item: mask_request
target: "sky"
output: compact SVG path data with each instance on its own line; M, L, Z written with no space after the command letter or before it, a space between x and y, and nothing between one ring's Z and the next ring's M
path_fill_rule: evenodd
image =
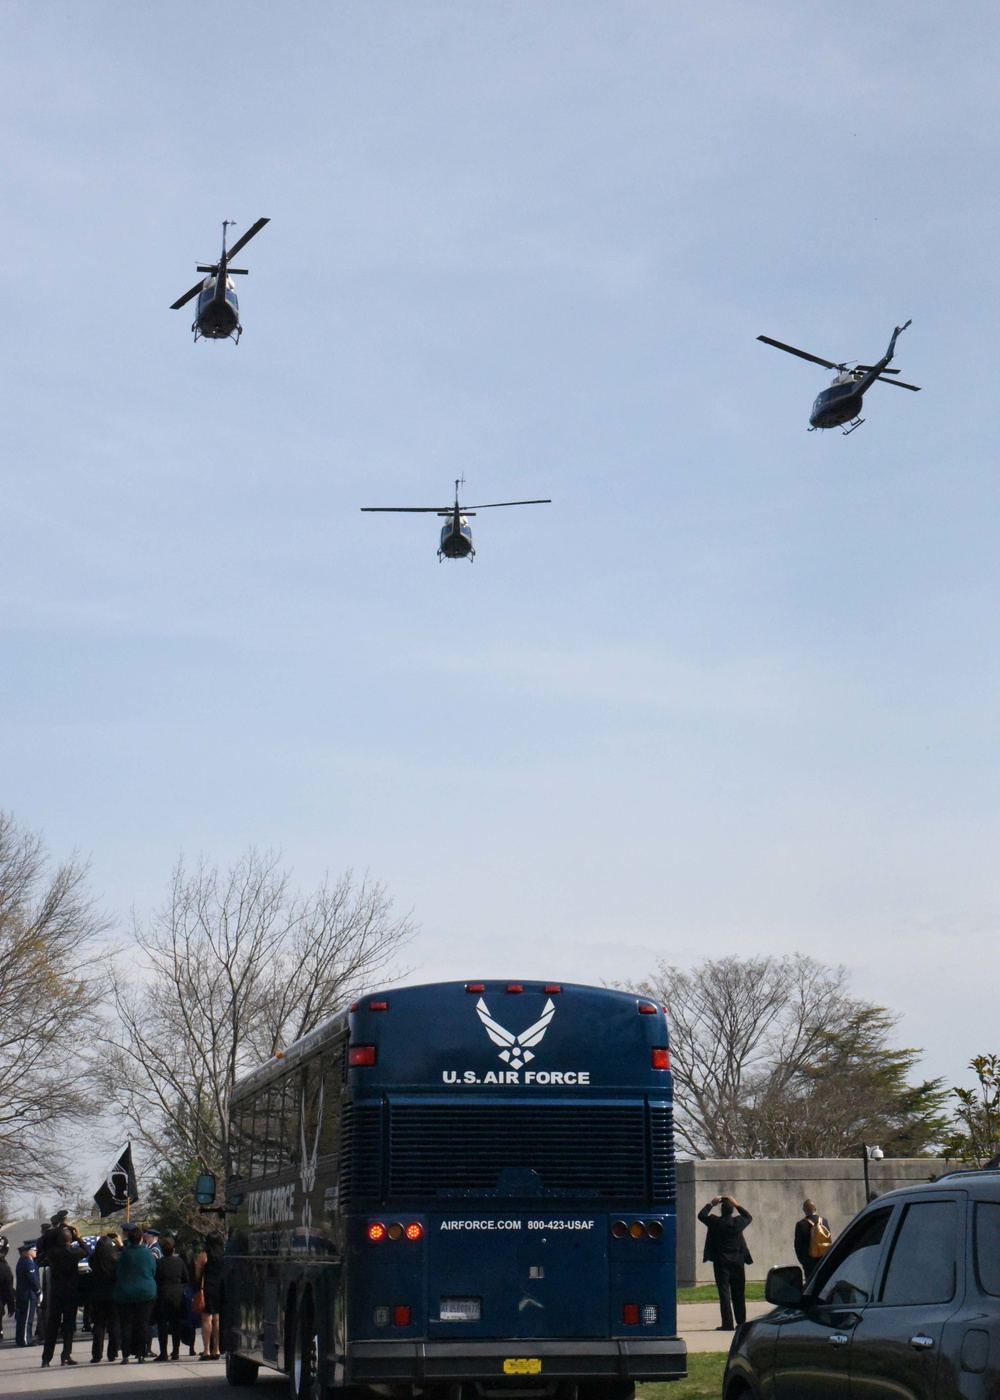
M279 849L304 890L349 867L381 880L421 929L408 951L408 979L507 977L639 981L660 960L687 967L707 957L804 952L851 970L853 990L900 1013L899 1042L924 1049L923 1073L967 1083L970 1057L994 1049L998 914L1000 484L996 468L1000 94L994 78L1000 16L972 0L887 6L730 0L299 0L299 4L5 0L0 5L0 369L6 389L0 481L0 803L62 856L81 853L102 906L122 925L161 904L177 857L228 864L250 845ZM829 372L756 342L761 332L829 359L872 362L907 318L894 362L919 395L872 388L858 432L807 433L809 408ZM191 309L168 309L218 250L224 217L244 230L261 215L272 220L241 256L242 343L191 343ZM475 562L437 562L435 516L360 514L361 505L446 505L460 475L470 502L552 497L552 504L477 516Z

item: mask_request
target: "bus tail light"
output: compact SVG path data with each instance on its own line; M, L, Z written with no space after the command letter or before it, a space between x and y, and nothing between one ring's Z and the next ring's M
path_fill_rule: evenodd
M627 1224L621 1220L617 1220L612 1223L611 1230L613 1237L618 1238L624 1238L628 1232Z
M638 1006L638 1010L640 1014L657 1014L657 1007L654 1005L647 1002L640 1002Z
M651 1053L652 1068L659 1070L670 1070L670 1058L668 1049L665 1047L653 1047Z
M407 1305L398 1305L393 1307L393 1325L399 1327L407 1327L411 1325L411 1308Z
M371 1242L378 1242L385 1238L387 1233L385 1225L380 1222L372 1222L368 1228L368 1236Z
M645 1224L641 1221L633 1221L629 1227L629 1235L634 1239L641 1239L645 1233Z
M660 1239L663 1234L663 1226L661 1222L657 1221L650 1221L647 1227L647 1233L651 1239Z
M623 1324L631 1326L639 1325L640 1319L640 1306L636 1303L624 1304L623 1311Z
M394 1222L389 1225L387 1232L389 1239L395 1241L400 1239L404 1233L402 1224L398 1222Z
M349 1047L348 1056L349 1067L375 1066L376 1062L376 1045L358 1045Z
M405 1233L408 1240L415 1241L421 1239L423 1232L423 1226L418 1222L412 1222L407 1225Z

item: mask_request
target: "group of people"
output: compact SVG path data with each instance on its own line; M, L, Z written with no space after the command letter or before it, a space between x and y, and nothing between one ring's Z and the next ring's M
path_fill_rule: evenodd
M86 1241L60 1211L38 1240L25 1240L18 1248L18 1262L13 1274L5 1258L10 1244L0 1235L0 1340L4 1312L15 1317L15 1345L24 1346L34 1344L36 1311L43 1294L43 1278L38 1265L46 1265L42 1368L50 1365L61 1337L61 1365L78 1365L72 1354L78 1311L85 1297L85 1326L89 1316L92 1364L103 1360L106 1344L108 1361L179 1360L182 1335L186 1330L190 1354L195 1355L194 1340L199 1314L205 1360L220 1359L219 1334L223 1240L219 1233L209 1236L189 1267L170 1236L160 1239L157 1229L134 1224ZM152 1346L158 1337L159 1353Z
M707 1229L703 1260L712 1263L719 1296L721 1319L720 1331L731 1331L746 1321L745 1290L745 1268L753 1261L743 1233L753 1220L753 1216L730 1195L713 1197L698 1213L698 1219ZM793 1241L795 1253L807 1280L833 1241L828 1221L820 1215L815 1201L807 1198L803 1203L803 1217L796 1222ZM718 1205L719 1215L711 1214Z

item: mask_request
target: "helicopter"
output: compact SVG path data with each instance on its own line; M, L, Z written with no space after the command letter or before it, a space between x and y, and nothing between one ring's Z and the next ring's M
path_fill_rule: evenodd
M233 338L237 344L243 331L239 321L239 304L231 278L234 275L248 275L247 270L231 267L228 262L269 222L269 218L260 218L229 250L226 246L227 229L235 223L229 220L223 221L223 241L221 257L215 265L198 265L197 270L208 275L171 305L171 309L180 309L197 294L198 298L195 320L192 326L195 342L201 337L215 339Z
M447 522L441 530L438 552L439 563L445 557L456 559L469 558L472 562L476 552L473 546L471 529L468 524L468 517L475 514L480 509L519 505L552 503L550 499L492 503L464 508L460 506L458 494L460 485L465 485L464 477L455 480L455 500L453 506L443 507L362 507L362 512L433 513L445 518Z
M909 319L904 325L895 328L885 356L874 365L855 365L852 369L842 363L834 363L763 335L757 336L758 340L804 359L838 371L830 386L819 394L812 405L809 432L849 424L842 430L845 436L859 428L865 420L860 417L864 394L876 380L916 392L919 386L886 377L900 371L887 368L893 358L898 335L912 323Z

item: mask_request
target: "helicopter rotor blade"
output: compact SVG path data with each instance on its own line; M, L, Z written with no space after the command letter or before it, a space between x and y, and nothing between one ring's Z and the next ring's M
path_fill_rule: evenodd
M200 281L180 298L172 304L170 309L180 309L198 293L201 291L204 282Z
M424 513L454 515L454 507L364 507L359 509L364 512Z
M858 370L867 372L875 368L875 366L859 364L854 367ZM899 369L887 367L880 373L896 375L900 373Z
M251 227L232 247L227 250L227 260L231 258L249 242L271 219L265 217L257 220Z
M883 375L879 375L878 378L881 382L885 382L895 387L899 387L913 391L920 391L920 386L916 386L899 380L888 379Z
M766 336L758 335L758 340L809 361L816 363L833 370L844 370L844 365L832 362Z
M551 503L551 498L545 498L543 499L518 501L495 503L488 503L470 507L461 507L462 513L487 508L494 508L505 506Z

